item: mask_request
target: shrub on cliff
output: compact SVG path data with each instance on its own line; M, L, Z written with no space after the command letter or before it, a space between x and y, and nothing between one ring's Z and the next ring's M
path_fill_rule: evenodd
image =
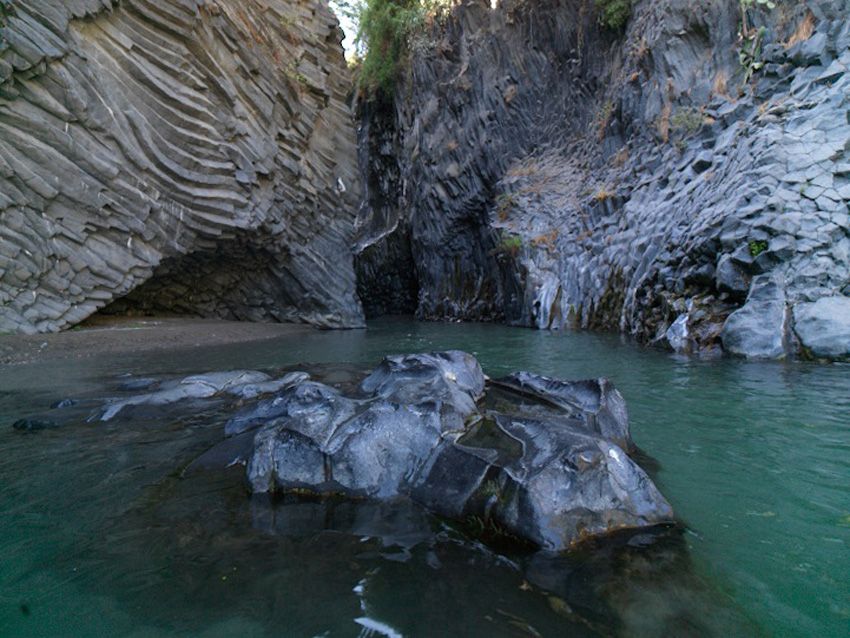
M357 49L359 68L359 89L371 98L392 97L397 79L408 61L412 42L417 35L422 33L429 20L440 14L451 5L451 0L333 0L336 11L347 16L358 24Z
M632 5L632 0L595 0L595 4L599 12L599 22L603 25L614 30L619 30L623 28L631 15Z
M391 96L400 70L407 59L410 38L422 23L424 16L422 2L418 0L365 0L360 14L358 40L365 48L365 53L362 58L359 80L361 88L371 94L383 93Z

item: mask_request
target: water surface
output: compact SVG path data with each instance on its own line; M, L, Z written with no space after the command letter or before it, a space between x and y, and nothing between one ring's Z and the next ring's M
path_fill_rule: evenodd
M131 357L112 356L5 367L0 376L0 636L419 636L686 635L847 636L850 622L850 366L693 360L637 346L614 336L583 333L547 333L489 325L415 323L404 319L371 323L369 331L323 332L271 341ZM556 559L487 548L415 507L313 503L270 504L247 497L238 470L181 476L180 469L220 438L224 417L214 402L153 416L141 412L108 424L79 422L59 429L27 434L11 430L11 421L68 396L109 396L122 374L170 375L236 368L271 369L305 363L343 363L373 367L385 354L450 348L473 351L491 376L522 369L568 378L609 376L628 400L635 442L658 462L652 474L687 529L682 535L638 539Z

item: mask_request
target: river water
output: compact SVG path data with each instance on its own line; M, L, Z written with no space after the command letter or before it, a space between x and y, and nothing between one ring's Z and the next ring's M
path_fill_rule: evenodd
M490 325L417 323L407 320L382 320L365 331L324 332L257 343L128 357L110 356L0 368L0 635L5 636L693 636L848 636L850 626L850 366L688 359L641 347L611 335L541 332ZM340 362L371 368L386 354L457 348L473 352L491 377L520 369L567 378L610 377L628 401L634 440L652 460L645 464L681 520L683 532L624 539L562 557L546 557L510 548L487 547L413 506L309 502L269 504L246 496L238 467L227 471L180 473L187 464L221 437L223 418L213 403L153 417L144 413L105 424L81 421L56 429L23 434L10 428L11 421L70 396L109 396L121 374L169 375L239 368L266 369Z

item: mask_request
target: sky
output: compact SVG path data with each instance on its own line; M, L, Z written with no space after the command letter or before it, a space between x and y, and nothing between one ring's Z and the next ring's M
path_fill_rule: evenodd
M345 35L343 42L343 46L345 50L346 57L353 56L355 49L355 41L357 33L357 26L354 20L337 10L336 2L331 1L330 6L338 18Z

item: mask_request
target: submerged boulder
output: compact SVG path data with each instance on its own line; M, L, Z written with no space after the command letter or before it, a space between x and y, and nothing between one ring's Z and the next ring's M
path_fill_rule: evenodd
M104 408L99 420L108 421L115 417L126 407L140 405L162 406L171 404L188 399L202 399L224 394L244 398L250 398L280 389L306 378L304 373L290 373L278 379L273 379L264 372L237 370L218 372L193 376L158 384L157 391L109 401Z
M520 372L497 382L500 387L519 392L509 410L499 411L484 407L485 378L476 359L462 351L387 357L361 385L362 396L347 398L331 387L304 380L229 421L228 434L246 433L245 426L258 427L247 463L247 479L253 493L304 493L384 500L407 496L438 514L457 519L484 521L499 529L550 550L560 551L585 538L608 534L621 528L637 528L672 521L672 509L645 473L625 452L631 447L625 401L607 379L570 382Z
M823 297L814 303L798 303L794 309L795 331L806 353L817 358L844 360L850 359L850 297L841 296Z

